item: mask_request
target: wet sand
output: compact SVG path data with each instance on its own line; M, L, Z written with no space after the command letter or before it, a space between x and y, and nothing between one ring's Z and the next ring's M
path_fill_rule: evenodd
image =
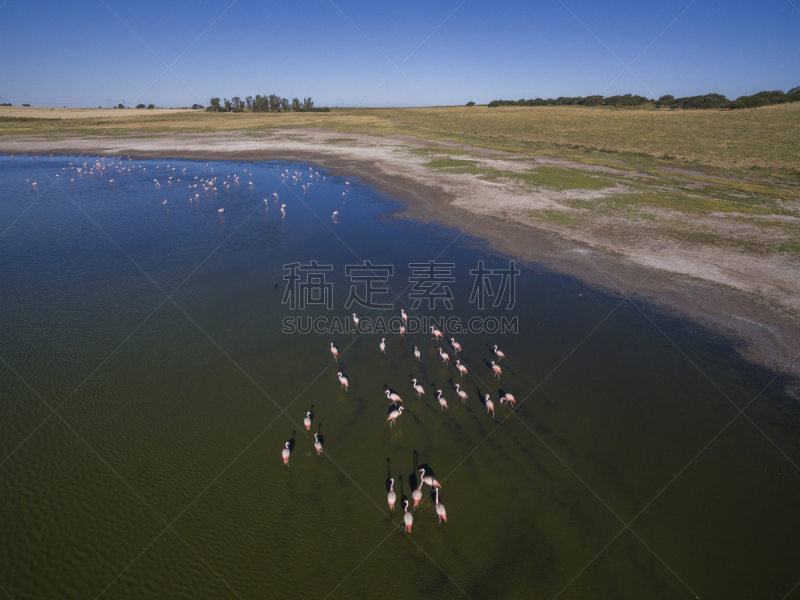
M468 152L467 158L498 168L515 171L538 165L575 166L585 170L610 171L602 167L593 167L545 157L531 157L398 135L380 137L309 129L295 129L266 132L231 132L108 137L10 136L0 139L0 153L123 155L139 158L184 158L202 160L262 161L279 159L307 162L376 186L379 191L407 203L407 210L395 216L437 222L485 240L492 250L575 277L639 304L644 299L670 314L689 317L732 339L734 346L746 359L800 377L800 366L797 359L800 348L800 267L793 257L749 254L725 249L652 240L647 235L598 237L584 230L554 227L527 217L530 211L550 209L559 191L524 192L511 184L484 181L475 177L438 172L422 165L431 158L412 151L435 146ZM589 199L611 193L603 190L580 190Z

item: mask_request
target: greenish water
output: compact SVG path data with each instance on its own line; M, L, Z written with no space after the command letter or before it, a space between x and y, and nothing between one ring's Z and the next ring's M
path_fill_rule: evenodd
M96 157L0 158L0 587L10 598L556 598L783 598L800 579L798 403L783 391L792 381L740 360L728 341L637 300L638 307L535 265L520 266L514 309L478 308L469 301L477 261L503 269L510 261L455 230L387 216L403 204L320 170L307 195L308 164L145 161L103 162L106 171L77 174L70 166L95 165ZM397 294L378 298L414 315L518 317L518 334L456 334L470 372L460 380L455 366L443 364L430 334L283 334L283 319L291 316L377 315L381 311L343 307L351 284L344 267L365 260L396 267L387 285ZM332 264L333 310L316 305L301 312L283 304L285 264ZM409 263L453 262L453 309L410 309ZM448 520L440 525L426 486L410 535L401 530L403 505L388 513L387 478L393 477L398 498L411 497L419 465L427 465L440 481ZM386 385L403 396L404 414L388 428ZM325 445L319 458L301 421L309 410ZM506 353L500 384L489 367L494 343ZM498 402L497 391L515 394L516 416ZM216 192L186 187L217 175ZM290 438L294 442L288 470L281 463L281 449ZM285 169L305 174L297 185L276 176ZM495 401L494 420L478 399L487 392ZM470 398L462 405L452 387L461 380ZM435 399L435 389L443 390L450 409L443 413ZM340 368L350 377L347 393L336 379ZM426 388L421 399L411 390L412 377ZM340 348L339 363L332 362L331 340ZM386 356L377 348L386 336Z

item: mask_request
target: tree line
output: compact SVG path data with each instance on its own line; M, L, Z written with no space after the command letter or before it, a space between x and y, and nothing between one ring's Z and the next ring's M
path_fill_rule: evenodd
M244 100L237 96L230 99L225 98L221 99L217 97L211 98L209 105L206 109L211 112L232 112L237 113L246 112L331 112L329 107L315 107L312 98L303 98L302 102L297 98L293 98L290 103L288 99L272 94L266 95L247 96ZM195 105L199 108L203 106Z
M657 99L649 99L643 96L627 94L605 97L601 95L595 95L583 97L563 97L544 99L494 100L487 105L491 108L505 106L604 106L627 107L651 104L657 108L686 109L737 109L763 106L800 101L800 87L796 87L784 92L780 90L770 91L764 91L748 96L742 96L733 101L720 94L709 94L677 98L668 94ZM467 106L475 104L469 102Z

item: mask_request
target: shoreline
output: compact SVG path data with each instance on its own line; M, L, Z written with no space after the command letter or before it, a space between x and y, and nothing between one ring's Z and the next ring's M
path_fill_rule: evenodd
M298 161L317 165L337 175L356 177L384 194L405 203L406 210L392 216L442 224L486 241L493 251L570 276L619 297L629 294L635 303L644 300L669 315L691 319L730 339L735 350L747 360L800 379L800 365L796 358L800 349L800 284L790 263L758 261L730 262L729 253L716 253L678 246L651 252L618 244L612 236L607 242L524 218L530 207L548 208L548 194L526 194L508 184L483 181L473 177L439 172L422 164L431 158L413 152L434 147L471 154L457 157L491 162L510 170L519 169L518 156L511 153L394 134L381 137L310 129L291 129L262 134L257 132L229 132L103 137L8 136L0 139L0 153L123 155L136 159L173 158L259 162L271 160ZM569 167L578 164L542 156L530 161L543 165ZM585 171L612 171L603 167L578 166ZM329 142L346 139L353 143Z

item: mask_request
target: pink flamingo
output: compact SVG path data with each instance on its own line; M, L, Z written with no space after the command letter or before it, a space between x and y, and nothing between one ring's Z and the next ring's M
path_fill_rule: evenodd
M468 372L468 370L465 366L460 363L460 359L456 361L456 366L460 373L460 376L462 376Z
M507 402L511 405L515 406L516 402L514 396L508 393L504 393L506 394L501 398L501 404L505 402Z
M441 332L433 326L430 326L430 331L434 336L434 338L437 342L438 344L439 338L443 338L443 336Z
M419 361L417 362L421 362L421 354L417 347L415 345L414 348L414 352L415 358Z
M385 354L385 349L386 345L385 342L385 338L382 338L380 343L379 346L382 354Z
M468 397L467 393L464 391L460 389L460 384L456 384L455 387L457 394L461 397L462 401L462 403L464 403Z
M413 515L408 512L408 500L404 500L404 522L406 531L410 533L412 528L413 520Z
M307 414L303 422L307 430L310 430L311 422L311 412L307 412Z
M456 342L455 342L454 338L451 338L450 341L455 353L458 354L461 350L462 349L460 344Z
M424 388L420 385L418 385L417 381L418 380L414 379L412 381L412 385L414 388L419 397L424 394Z
M343 388L344 387L347 391L349 388L349 382L347 377L346 377L341 371L337 373L338 378Z
M446 512L444 505L439 502L438 493L439 490L437 488L436 493L435 506L437 514L439 517L439 523L441 524L442 520L447 521Z
M282 456L284 464L288 467L290 452L289 448L290 444L289 442L286 442L285 447L282 451Z
M321 455L322 449L322 445L318 438L318 434L314 434L315 441L314 443L314 447L317 452L320 457Z
M492 360L491 365L499 381L500 375L501 373L502 375L502 371L499 365L498 365L493 361Z
M412 498L414 502L414 510L416 510L422 498L422 494L421 490L424 482L420 481L419 487L412 492Z
M388 492L387 499L389 505L390 511L394 511L393 510L396 500L396 494L393 490L394 479L392 478L390 481L390 491Z
M335 358L336 362L338 362L338 358L339 352L338 348L332 341L331 344L331 351Z
M390 423L390 428L394 425L396 418L398 418L402 413L404 409L401 405L400 407L390 412L390 413L387 419Z
M489 394L485 394L485 403L487 410L487 414L488 414L490 410L492 413L493 419L495 415L495 409L492 401L490 398Z
M400 402L402 403L402 399L401 398L398 394L387 389L385 392L386 396L391 400L393 404L397 404L395 403Z
M446 400L442 397L442 390L437 390L437 398L439 403L442 408L442 411L449 408L448 407Z
M421 480L431 488L440 488L442 487L438 481L434 477L429 475L425 477L425 469L420 467L421 476Z
M498 350L498 346L496 345L494 345L494 352L498 357L498 361L501 361L505 356L505 354L501 351Z
M447 353L443 352L441 348L439 348L439 353L440 357L442 357L444 363L448 363L450 357L449 356Z

